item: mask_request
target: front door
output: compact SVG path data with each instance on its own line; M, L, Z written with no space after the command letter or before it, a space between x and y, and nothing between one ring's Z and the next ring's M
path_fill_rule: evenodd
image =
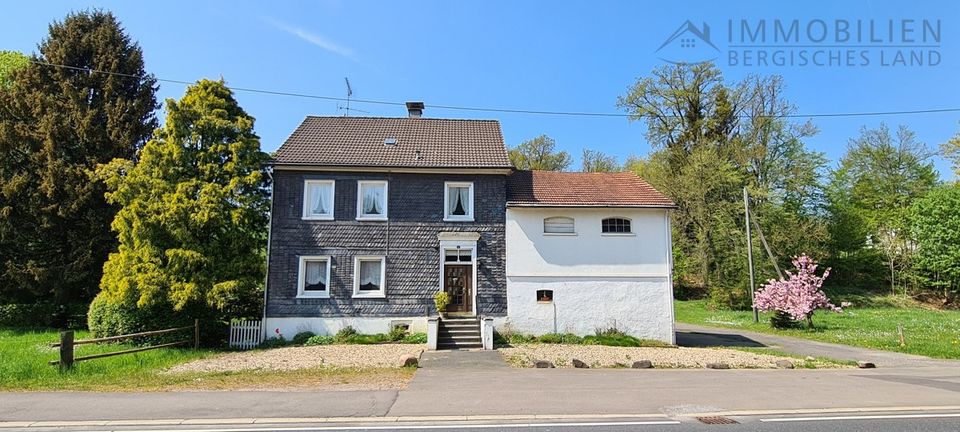
M473 309L472 298L472 265L446 265L444 268L444 289L450 296L451 302L445 311L455 313L472 313Z

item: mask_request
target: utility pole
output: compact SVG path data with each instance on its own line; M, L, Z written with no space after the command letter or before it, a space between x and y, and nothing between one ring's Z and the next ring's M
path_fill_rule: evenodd
M745 212L746 231L747 241L747 252L750 283L750 296L753 310L754 320L755 322L759 322L759 314L755 304L755 288L754 269L752 253L752 246L751 227L748 192L746 187L743 188L743 193Z

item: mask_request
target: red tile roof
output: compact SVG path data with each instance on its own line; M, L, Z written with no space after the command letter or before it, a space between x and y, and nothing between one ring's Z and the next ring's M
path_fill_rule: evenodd
M631 172L595 173L538 171L516 171L508 179L508 206L601 207L676 207L671 200L656 190L649 184Z
M511 168L499 123L494 120L471 120L424 118L345 117L323 117L311 116L306 118L278 150L274 159L275 164L339 166L449 168ZM396 145L384 145L387 138L396 139Z

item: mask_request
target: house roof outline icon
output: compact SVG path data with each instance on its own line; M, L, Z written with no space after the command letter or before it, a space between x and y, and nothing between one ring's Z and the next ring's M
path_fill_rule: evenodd
M702 22L702 29L697 28L690 20L687 20L655 51L658 52L678 38L688 32L702 41L706 43L715 50L719 52L721 50L710 41L710 29L708 24Z

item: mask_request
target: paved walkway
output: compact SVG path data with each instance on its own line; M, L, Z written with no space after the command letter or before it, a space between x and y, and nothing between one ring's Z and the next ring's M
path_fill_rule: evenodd
M729 346L752 347L769 347L797 355L832 358L838 360L867 361L875 363L879 367L960 367L960 361L933 359L921 356L820 342L797 338L764 334L737 329L707 327L681 323L676 323L677 344L681 346L698 347Z

